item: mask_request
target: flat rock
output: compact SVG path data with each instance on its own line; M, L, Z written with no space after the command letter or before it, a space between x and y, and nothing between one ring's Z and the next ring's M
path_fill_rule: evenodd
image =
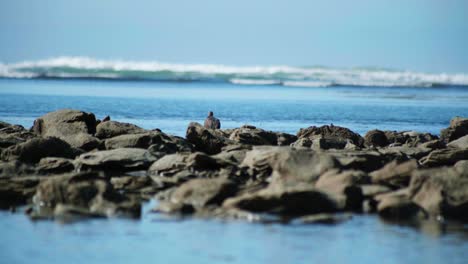
M411 179L411 175L413 171L417 170L419 166L417 160L410 160L403 162L393 161L387 164L382 168L378 170L374 171L369 174L373 183L378 184L382 184L396 188L400 188L407 187Z
M147 150L136 148L121 148L119 149L109 150L86 153L79 156L76 161L77 163L77 167L84 171L89 169L96 170L125 171L147 169L157 158L149 153Z
M48 157L46 158L42 158L39 162L36 167L36 170L38 174L46 175L49 174L60 174L73 171L75 168L73 161L74 160L63 158Z
M455 140L454 140L447 144L448 147L462 149L468 149L468 135L466 135L464 136L459 138Z
M114 137L127 134L136 134L148 132L142 128L132 124L115 121L105 121L107 122L102 122L98 125L96 127L96 131L95 136L100 139L105 139Z
M337 139L345 139L343 140L350 139L353 144L357 146L362 147L364 143L364 139L358 134L346 128L337 126L329 125L319 127L313 126L304 129L300 129L297 134L297 138L307 138L314 139L318 138Z
M430 152L428 156L422 158L420 161L421 164L426 167L434 167L448 165L454 165L457 161L462 160L468 160L468 149L446 148L448 149L440 149Z

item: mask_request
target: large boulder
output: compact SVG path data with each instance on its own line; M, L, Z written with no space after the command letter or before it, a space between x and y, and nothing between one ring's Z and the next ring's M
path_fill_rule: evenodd
M8 148L4 150L2 154L2 158L9 161L13 160L17 160L28 163L37 163L41 159L47 157L55 157L70 158L72 159L80 153L80 151L71 147L68 143L58 138L52 137L46 138L34 138L29 140L25 142Z
M440 216L460 219L464 220L468 220L468 173L467 166L458 166L451 168L446 167L420 170L413 172L409 189L411 200L426 210L432 217L436 218Z
M108 179L96 173L80 173L50 177L40 183L34 196L33 200L38 210L37 214L42 215L45 211L48 217L58 205L72 206L84 212L106 217L121 215L132 217L139 217L141 209L140 203L134 201L114 190Z
M441 130L441 139L445 142L447 143L462 137L466 135L468 135L468 118L459 117L455 117L450 121L450 125L448 128Z
M180 211L185 212L189 212L197 210L206 209L213 206L216 207L221 205L225 199L235 195L237 191L237 185L233 182L225 178L217 178L213 179L194 179L184 183L173 191L167 201L163 201L159 204L158 209L159 211L170 212Z
M226 138L222 131L214 130L205 128L200 124L195 122L189 123L186 133L186 139L195 146L195 150L207 153L208 154L216 154L220 152L224 146L236 143Z
M80 170L97 170L120 171L145 170L158 158L156 157L146 150L137 148L121 148L119 149L91 152L80 155L76 160L77 166Z
M248 125L245 125L241 127L233 130L230 134L229 138L234 141L240 144L255 145L278 145L285 146L289 145L297 139L296 136L285 133L278 133L270 131L266 131L257 127Z
M132 124L114 121L105 121L107 122L102 122L97 125L96 130L95 136L99 138L100 139L105 139L114 137L127 134L135 134L148 132L142 128Z
M344 140L349 139L355 146L362 147L364 143L364 139L358 134L354 132L347 128L331 125L326 125L319 127L313 126L304 129L300 129L297 134L297 138L307 138L314 139L318 138L335 139Z
M74 147L80 148L86 150L90 150L96 148L100 145L100 141L96 138L92 136L96 131L96 120L94 114L76 110L66 109L51 112L35 120L32 130L38 135L44 137L56 137L65 141Z

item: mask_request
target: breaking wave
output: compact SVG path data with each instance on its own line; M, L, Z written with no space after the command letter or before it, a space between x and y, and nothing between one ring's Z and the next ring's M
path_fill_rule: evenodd
M202 64L174 64L155 62L148 62L113 60L101 60L84 57L60 57L43 60L4 64L0 63L0 78L28 78L51 79L90 79L123 80L166 81L183 82L227 82L242 85L276 85L304 87L353 86L394 87L423 87L446 86L468 86L468 74L450 74L442 73L436 74L406 71L391 70L374 68L357 68L341 69L321 67L262 66L246 67L238 67L222 65Z

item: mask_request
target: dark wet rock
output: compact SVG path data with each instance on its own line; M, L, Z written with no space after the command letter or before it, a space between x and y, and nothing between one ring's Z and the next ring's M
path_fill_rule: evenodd
M297 140L297 136L286 133L276 133L277 137L277 145L280 146L288 146L290 145Z
M414 147L424 143L438 139L438 137L429 133L419 133L415 131L404 131L400 132L394 131L382 131L384 132L389 144L398 144L405 145L410 147Z
M76 160L77 166L80 170L96 170L119 171L132 171L146 169L158 159L146 150L135 148L121 148L119 149L91 152L80 155Z
M95 173L80 173L50 177L40 183L35 194L33 199L34 203L38 208L38 215L50 208L53 213L56 206L61 204L78 208L84 212L105 217L116 216L120 216L139 217L141 209L140 203L134 201L114 190L108 179L103 177L99 174Z
M385 132L384 132L380 130L370 130L372 131L368 131L364 137L364 142L367 147L383 147L388 145L389 143L387 138Z
M420 148L426 149L430 149L434 150L435 149L439 149L446 148L447 146L441 139L438 139L434 140L428 141L419 145Z
M157 210L168 213L176 211L187 212L198 210L211 206L220 206L226 198L230 197L235 195L238 189L235 183L225 178L217 178L215 179L194 179L184 183L172 192L169 199L160 203Z
M272 181L284 186L291 185L296 185L301 182L314 183L320 175L330 169L340 167L339 161L324 153L321 153L310 150L298 149L292 149L288 147L255 147L252 151L247 152L244 160L241 165L250 169L252 175L256 175L256 178L265 178L272 175Z
M111 121L111 117L108 115L104 117L101 122L104 122Z
M304 185L300 187L289 188L267 188L254 193L249 193L228 199L224 201L223 206L225 208L235 208L251 212L276 214L288 217L294 217L312 214L335 212L341 209L334 199L325 193L312 187Z
M447 167L421 170L413 172L409 189L411 199L420 206L424 208L431 216L436 218L439 216L455 218L464 220L468 220L468 170L463 166L459 166L452 168Z
M9 161L13 160L17 160L28 163L37 163L41 158L50 157L57 157L70 158L72 159L80 153L80 151L71 147L68 143L58 138L52 137L46 138L34 138L25 142L8 148L4 150L2 154L2 158Z
M468 118L456 117L450 121L450 125L448 128L441 130L441 138L444 142L448 143L452 141L462 137L466 135L468 135Z
M3 123L3 126L1 126L0 131L0 149L5 148L7 148L14 145L22 143L26 141L35 137L36 136L34 133L30 132L23 127L24 126L16 125L11 125L7 123Z
M72 205L63 204L59 203L55 207L53 211L53 218L59 221L66 223L68 223L88 218L100 218L104 217L103 213L93 212L86 208ZM34 214L30 217L34 218Z
M361 189L360 184L368 184L370 180L367 174L361 171L356 171L350 170L341 172L335 169L336 170L330 170L320 176L318 180L314 186L318 189L324 191L328 193L334 194L335 197L342 197L345 203L344 208L350 210L358 211L362 210L362 204L364 197Z
M160 190L163 188L154 182L150 177L146 176L122 176L118 177L111 177L111 184L113 185L114 189L128 195L135 194L139 194L138 198L149 199Z
M17 160L11 160L13 161L6 162L0 161L0 177L12 177L17 176L32 175L36 173L36 169L31 165L26 163L21 162Z
M420 161L421 164L426 167L432 167L448 165L454 165L457 161L462 160L468 160L468 149L446 148L448 149L440 149L432 151L428 156L422 158Z
M393 188L400 188L407 187L409 184L411 179L411 175L413 171L417 170L419 166L417 160L410 160L403 162L393 161L387 164L382 168L378 170L374 171L369 174L373 183L379 184L383 184L389 186Z
M66 109L51 112L35 120L32 129L34 133L43 137L56 137L65 141L74 147L83 149L84 150L90 150L96 148L100 145L100 141L96 138L92 136L96 131L96 120L94 114L76 110Z
M0 129L4 129L3 128L11 126L11 124L3 121L0 121Z
M35 192L36 188L40 181L40 178L36 176L27 176L25 177L4 177L0 178L0 209L9 209L9 208L27 204L31 199Z
M403 221L415 221L422 220L427 218L427 214L423 208L409 199L405 197L401 196L387 196L379 202L377 209L379 215L383 218L388 220Z
M100 139L106 139L122 135L131 134L136 134L148 132L142 128L132 124L114 121L108 121L106 122L102 122L98 125L96 127L96 131L95 136Z
M468 135L461 137L455 140L454 140L447 144L448 147L462 149L468 149Z
M199 151L204 152L210 155L220 153L223 147L229 144L234 144L236 143L225 137L222 131L218 130L207 129L198 123L193 122L189 124L186 133L186 137L187 141L194 145L195 150Z
M323 213L319 213L321 214L316 214L303 216L298 218L293 221L293 223L306 224L320 224L333 225L342 223L351 219L353 215L349 214L337 214Z
M39 162L36 167L36 170L38 174L46 175L49 174L60 174L73 171L75 168L73 161L74 160L63 158L48 157L46 158L42 158Z
M349 139L355 145L361 147L363 146L364 140L360 135L346 128L337 126L329 125L319 127L313 126L304 129L300 129L296 136L299 138L307 138L314 139L318 138L335 139Z

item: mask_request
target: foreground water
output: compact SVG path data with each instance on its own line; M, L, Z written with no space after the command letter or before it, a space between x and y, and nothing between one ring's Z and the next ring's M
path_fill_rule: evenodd
M253 224L249 222L168 218L149 212L152 205L145 205L142 220L111 219L107 220L91 220L66 224L49 221L32 222L22 213L0 212L0 259L2 263L101 263L105 262L120 263L146 262L181 263L332 263L352 262L361 263L466 263L468 249L467 226L450 224L446 226L433 225L414 227L384 223L374 216L359 215L346 222L334 226L310 225ZM224 127L235 127L248 123L267 129L295 133L302 127L332 123L350 128L362 134L371 129L414 130L438 134L454 115L468 116L468 90L463 87L417 88L347 87L325 87L321 88L301 87L235 85L226 83L194 83L70 80L18 80L0 79L0 120L30 127L35 118L51 111L62 108L72 108L93 112L100 118L109 115L115 120L134 123L146 128L159 128L166 132L183 136L189 121L202 121L209 110L213 110L222 121Z

